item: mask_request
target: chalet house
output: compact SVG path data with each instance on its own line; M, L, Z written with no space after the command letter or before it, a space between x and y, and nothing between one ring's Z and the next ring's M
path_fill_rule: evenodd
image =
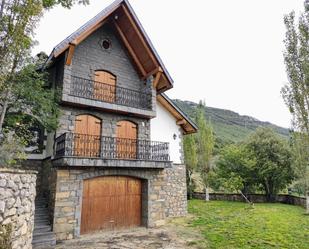
M197 127L164 93L173 87L172 79L127 0L117 0L56 46L46 62L45 67L50 74L50 87L62 89L60 105L61 110L60 125L55 133L45 134L44 149L41 154L30 155L28 162L33 168L36 164L39 171L37 209L35 217L34 245L48 235L59 240L71 239L83 234L98 230L111 230L139 226L152 227L164 224L165 218L186 215L187 211L185 166L183 160L182 135L197 132Z

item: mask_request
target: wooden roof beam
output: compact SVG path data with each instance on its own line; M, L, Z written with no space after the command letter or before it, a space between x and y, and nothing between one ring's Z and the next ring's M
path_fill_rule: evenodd
M156 67L156 68L147 73L142 79L142 80L146 80L149 76L156 74L160 69L160 67Z
M66 63L65 64L69 66L70 66L72 62L72 58L74 53L75 47L76 45L72 43L70 43L69 46L69 48L66 59Z
M176 124L179 125L183 125L187 124L187 121L184 119L180 119L176 121Z
M149 47L146 43L144 38L141 33L132 17L129 12L127 8L127 7L122 4L121 6L126 16L128 17L129 21L131 24L137 35L141 41L146 50L149 55L151 59L157 68L159 66L156 59L151 51Z
M133 49L127 39L120 27L117 23L116 21L113 21L115 27L122 40L124 44L128 50L133 59L142 75L142 77L145 77L146 73L146 72L142 65Z
M101 27L107 22L108 18L106 17L105 19L98 23L94 25L90 28L88 29L79 36L76 38L75 38L73 42L77 44L77 45L79 44L85 39L92 33L97 30L97 29Z
M76 46L77 45L90 35L93 32L100 27L103 26L108 19L108 18L115 10L119 8L119 4L109 11L109 12L105 17L100 20L99 20L86 30L77 37L72 42L73 44L74 42ZM67 50L68 46L66 46L64 47L56 53L54 53L54 57L56 58L57 57L61 54L66 50Z
M159 70L156 75L154 80L153 81L153 87L156 89L162 75L162 71Z

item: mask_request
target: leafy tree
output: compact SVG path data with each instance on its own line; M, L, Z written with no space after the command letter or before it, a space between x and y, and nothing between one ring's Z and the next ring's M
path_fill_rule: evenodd
M301 133L307 138L309 135L309 45L309 1L305 1L304 5L305 9L299 19L297 25L295 22L295 13L292 12L284 17L284 21L286 28L286 37L284 41L285 44L284 59L286 66L286 70L288 78L288 82L282 89L282 96L293 117L292 124L295 130ZM307 161L303 161L302 167L304 172L300 177L302 182L308 182L309 169ZM309 189L307 184L306 193L307 212L309 213ZM309 143L308 139L300 141L303 143L304 148L309 148ZM297 162L298 166L302 160Z
M250 203L246 196L250 192L253 190L256 183L256 179L254 170L256 164L256 160L253 154L243 145L228 145L222 150L219 158L217 162L216 175L216 180L221 187L225 190L238 192Z
M33 122L38 122L44 127L50 130L56 128L58 111L55 102L55 93L44 86L45 75L38 71L37 64L31 57L31 49L35 43L33 36L36 27L45 10L57 5L69 8L76 2L86 4L89 0L83 0L79 1L73 0L2 0L0 4L0 145L2 149L7 148L9 149L7 154L14 155L20 154L8 152L11 148L5 146L6 141L10 136L10 141L16 140L15 142L21 146L15 146L20 148L28 138L25 134L21 140L16 138L20 135L22 130L27 131L23 124L21 129L20 122L12 123L12 120L24 119L25 115L29 115ZM14 135L10 134L13 132L17 133Z
M196 114L196 121L198 128L199 126L199 131L196 135L197 153L197 165L198 169L202 176L203 182L205 189L205 200L208 201L209 199L208 186L209 188L209 173L211 169L211 162L214 146L215 141L212 128L210 124L206 121L204 111L205 107L204 103L200 102Z
M15 102L14 99L20 99L21 96L15 94L22 92L18 89L21 85L25 86L27 84L20 82L25 80L20 76L26 76L25 82L29 83L29 76L35 75L33 68L27 65L31 62L30 55L31 49L35 42L33 39L34 30L45 10L59 4L68 8L72 6L77 1L73 0L2 0L0 6L0 134L2 134L3 124L9 109L20 107L21 102ZM43 98L38 98L34 101L34 94L32 94L32 100L22 109L27 109L27 112L31 112L33 108L37 110L41 105L46 106L45 102L39 102ZM88 4L88 0L83 0L80 3ZM31 114L36 115L36 113Z
M294 173L292 165L292 156L291 151L287 143L276 134L272 129L268 128L259 128L256 132L251 135L246 142L246 148L253 154L256 159L254 170L254 174L256 178L257 183L261 184L262 187L265 192L268 201L275 201L275 195L281 190L291 183L294 178Z
M197 149L195 141L194 135L186 135L184 138L183 142L184 148L184 159L186 167L187 182L187 186L188 198L191 199L195 188L193 178L192 180L192 175L197 165Z
M268 201L274 201L277 193L291 183L294 178L294 173L292 163L292 154L288 144L277 135L276 135L272 129L266 128L260 128L250 136L244 143L236 145L229 145L223 149L217 162L216 174L217 180L224 189L234 189L239 191L244 196L248 193L261 188L265 193Z

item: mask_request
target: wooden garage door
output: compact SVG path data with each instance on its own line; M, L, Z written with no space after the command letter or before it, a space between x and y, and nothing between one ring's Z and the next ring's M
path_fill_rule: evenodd
M116 90L116 77L110 73L105 71L95 71L94 94L94 98L101 100L105 102L111 102L111 103L115 102Z
M81 220L81 234L98 230L112 230L120 228L134 227L141 225L141 181L135 178L120 176L109 176L105 177L99 177L83 181L83 196Z

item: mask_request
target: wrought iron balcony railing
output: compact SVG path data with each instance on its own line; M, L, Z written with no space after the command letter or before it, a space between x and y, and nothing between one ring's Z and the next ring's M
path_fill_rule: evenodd
M131 107L148 110L152 110L152 97L151 93L147 93L143 92L103 83L79 77L72 76L72 81L70 87L70 95L104 102Z
M97 136L73 133L65 133L56 138L55 143L55 157L78 157L110 159L136 160L155 161L164 161L166 162L170 160L169 155L169 144L164 142L158 142L146 140L139 140L123 138L118 138L101 136Z

